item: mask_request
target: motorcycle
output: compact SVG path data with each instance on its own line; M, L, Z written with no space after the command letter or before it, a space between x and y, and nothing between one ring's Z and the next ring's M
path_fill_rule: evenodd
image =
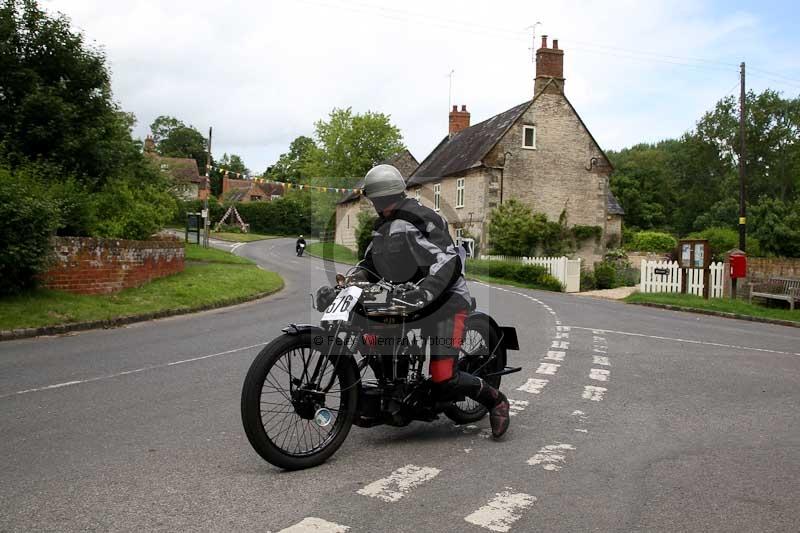
M419 303L404 301L404 293L414 288L413 284L395 284L382 280L375 283L356 281L337 273L332 302L325 308L319 326L308 324L291 324L282 330L282 334L262 349L250 366L243 387L241 399L242 422L250 444L261 457L273 465L290 471L315 467L327 460L342 444L353 425L366 428L382 425L402 427L414 421L432 422L443 414L457 424L475 423L487 414L485 407L464 396L443 397L423 370L428 339L421 339L413 325L422 315ZM457 367L478 376L499 388L502 376L522 370L507 366L507 350L519 350L516 328L498 325L489 315L476 310L474 298L466 322ZM312 307L317 308L312 295Z
M304 252L305 247L305 243L301 243L296 246L296 253L298 257L302 256Z

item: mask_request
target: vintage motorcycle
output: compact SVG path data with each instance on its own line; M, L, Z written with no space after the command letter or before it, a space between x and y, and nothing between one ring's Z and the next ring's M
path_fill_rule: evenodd
M299 257L303 255L304 251L306 245L303 243L299 243L296 247L296 255Z
M304 469L322 464L340 447L352 426L369 427L380 425L405 426L414 421L434 421L442 413L458 424L474 423L487 415L485 407L464 396L442 398L423 369L428 339L421 339L413 325L421 316L420 304L403 300L404 293L413 288L413 284L393 284L383 280L376 283L355 282L338 273L336 285L323 303L311 302L315 309L334 298L324 311L320 325L292 324L282 330L283 334L265 346L252 363L244 383L241 400L241 415L247 438L258 454L273 465L288 470ZM522 369L506 367L507 350L519 350L515 327L500 327L489 315L475 310L475 300L467 320L458 362L459 369L475 374L498 388L502 376Z

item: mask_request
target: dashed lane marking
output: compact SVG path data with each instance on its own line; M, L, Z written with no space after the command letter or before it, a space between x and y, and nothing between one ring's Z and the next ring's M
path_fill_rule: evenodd
M557 339L569 339L569 333L567 332L558 332L557 330L555 337Z
M551 471L557 471L561 470L562 466L565 462L566 457L564 451L572 451L576 448L571 444L557 443L558 444L548 445L543 447L532 457L526 463L533 466L541 465L544 470Z
M309 517L296 524L280 531L277 533L346 533L350 528L321 519L312 517Z
M403 498L410 490L419 485L434 478L440 473L439 469L431 467L423 467L412 465L407 465L394 471L390 476L378 480L358 490L357 493L363 495L380 499L387 502L395 502Z
M744 346L687 339L675 338L638 333L613 330L599 330L591 328L576 326L571 326L571 328L591 331L596 334L615 334L660 340L693 344L711 346L744 350L785 355L800 356L800 352L791 352Z
M567 352L561 351L555 351L551 350L546 353L545 359L556 361L563 361L565 357L566 353Z
M525 400L517 400L509 398L510 409L509 414L511 416L515 416L521 412L525 410L525 408L529 405L529 401Z
M556 373L560 366L559 364L549 363L543 363L545 362L539 364L539 366L536 371L537 374L553 375Z
M558 325L557 327L556 325L556 330L559 331L569 332L570 331L570 327L568 326L564 326Z
M161 364L148 366L126 371L89 378L82 380L76 380L35 388L23 390L8 394L0 395L0 399L18 395L44 391L82 384L105 380L146 371L169 367L188 363L230 354L263 346L267 344L267 342L233 349L217 353Z
M519 492L513 492L509 487L508 490L499 493L485 505L466 517L465 521L493 531L504 533L509 531L513 523L519 519L523 510L531 506L537 499L533 496Z
M609 358L607 356L603 356L593 355L593 363L606 366L610 366Z
M590 371L589 378L598 381L607 381L610 374L610 371L606 369L592 368Z
M542 389L547 385L549 381L545 379L541 379L529 378L525 384L524 384L515 390L526 392L533 394L537 394L541 393Z
M608 390L604 387L592 386L585 386L583 391L582 398L585 399L595 401L602 401L604 397L604 393Z
M564 349L568 349L569 347L569 343L568 341L558 340L554 340L552 343L551 348Z

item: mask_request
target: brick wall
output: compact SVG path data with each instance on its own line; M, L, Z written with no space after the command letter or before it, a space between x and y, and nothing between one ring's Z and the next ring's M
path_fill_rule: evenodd
M82 294L112 293L127 288L141 285L153 279L183 271L185 254L183 243L173 240L140 241L73 237L56 237L53 242L54 259L50 269L42 277L42 285L47 288Z

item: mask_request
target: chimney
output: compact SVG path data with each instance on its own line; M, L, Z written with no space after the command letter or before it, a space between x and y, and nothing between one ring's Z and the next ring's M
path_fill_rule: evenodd
M469 127L470 125L470 113L466 110L466 105L462 105L460 112L457 105L453 105L449 115L449 135L451 136L460 131Z
M558 93L562 91L564 86L563 67L563 61L564 51L558 48L558 39L553 39L553 48L548 48L547 43L547 36L543 34L540 48L536 52L536 65L535 94L539 94L551 79L556 81L550 84L547 89L548 93Z
M155 153L156 151L155 144L154 140L151 135L147 135L145 140L144 143L144 152L147 153Z

